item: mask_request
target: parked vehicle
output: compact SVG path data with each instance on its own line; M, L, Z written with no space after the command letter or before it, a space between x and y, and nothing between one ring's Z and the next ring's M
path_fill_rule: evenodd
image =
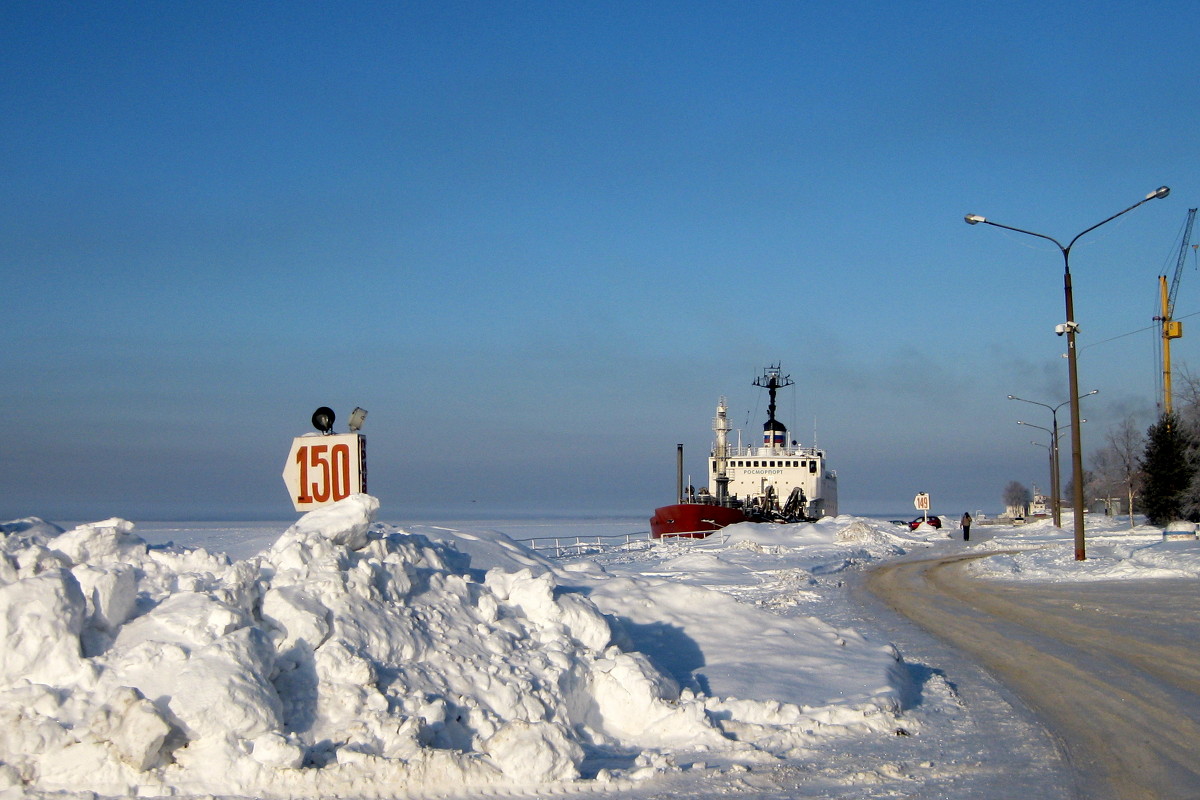
M942 522L939 516L931 515L927 517L917 517L909 523L910 530L916 530L921 524L926 523L932 527L940 529L942 526Z

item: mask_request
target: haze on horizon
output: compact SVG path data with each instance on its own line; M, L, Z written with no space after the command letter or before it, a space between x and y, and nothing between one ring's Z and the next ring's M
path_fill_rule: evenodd
M1157 275L1171 271L1186 210L1199 204L1196 104L1187 101L1196 58L1177 34L1198 16L1193 3L1062 3L948 4L815 3L399 4L44 4L9 5L0 32L6 79L0 123L0 268L5 276L2 408L9 424L0 453L0 518L285 519L292 513L280 476L288 447L317 407L368 409L370 487L388 520L469 514L645 514L673 498L675 443L685 443L690 474L703 471L716 399L727 395L734 427L760 432L766 402L749 383L766 365L779 362L798 384L780 410L794 437L827 449L846 514L900 513L927 490L937 512L998 511L1009 480L1048 488L1046 452L1016 420L1048 426L1050 413L1005 400L1009 394L1053 404L1066 401L1061 255L1047 242L962 222L968 212L1066 240L1165 184L1173 192L1086 236L1072 253L1081 358L1088 452L1126 415L1148 426L1158 412ZM1196 362L1200 277L1189 261L1175 309L1186 330L1172 350L1177 370Z

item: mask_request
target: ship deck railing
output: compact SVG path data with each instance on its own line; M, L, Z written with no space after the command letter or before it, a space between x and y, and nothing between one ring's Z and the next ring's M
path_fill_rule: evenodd
M824 458L824 452L820 448L808 446L792 445L772 447L768 445L752 446L739 446L726 444L726 458L769 458L773 457L804 458ZM715 457L715 449L711 455Z

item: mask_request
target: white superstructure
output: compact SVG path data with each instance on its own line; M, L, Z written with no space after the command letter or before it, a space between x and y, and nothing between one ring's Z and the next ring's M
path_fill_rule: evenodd
M753 384L770 390L770 403L761 446L729 445L728 440L729 426L725 398L720 398L713 427L716 439L709 461L709 490L720 505L726 496L735 505L739 503L750 514L757 508L764 514L780 513L785 516L815 519L838 514L836 472L827 468L825 452L815 447L803 446L789 439L787 427L775 419L775 396L777 389L793 384L789 376L781 376L779 366L772 366Z

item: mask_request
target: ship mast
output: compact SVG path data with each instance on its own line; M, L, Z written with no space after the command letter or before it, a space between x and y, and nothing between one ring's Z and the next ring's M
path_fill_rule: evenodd
M786 426L776 420L776 398L777 390L794 384L789 375L781 375L781 365L775 364L764 369L764 374L753 381L753 385L769 390L768 422L764 424L764 445L768 447L787 446L787 431Z
M716 436L716 443L714 455L716 460L716 500L718 505L724 506L728 505L728 487L729 479L727 473L728 435L731 429L727 416L727 401L723 395L719 400L713 424L713 429Z

